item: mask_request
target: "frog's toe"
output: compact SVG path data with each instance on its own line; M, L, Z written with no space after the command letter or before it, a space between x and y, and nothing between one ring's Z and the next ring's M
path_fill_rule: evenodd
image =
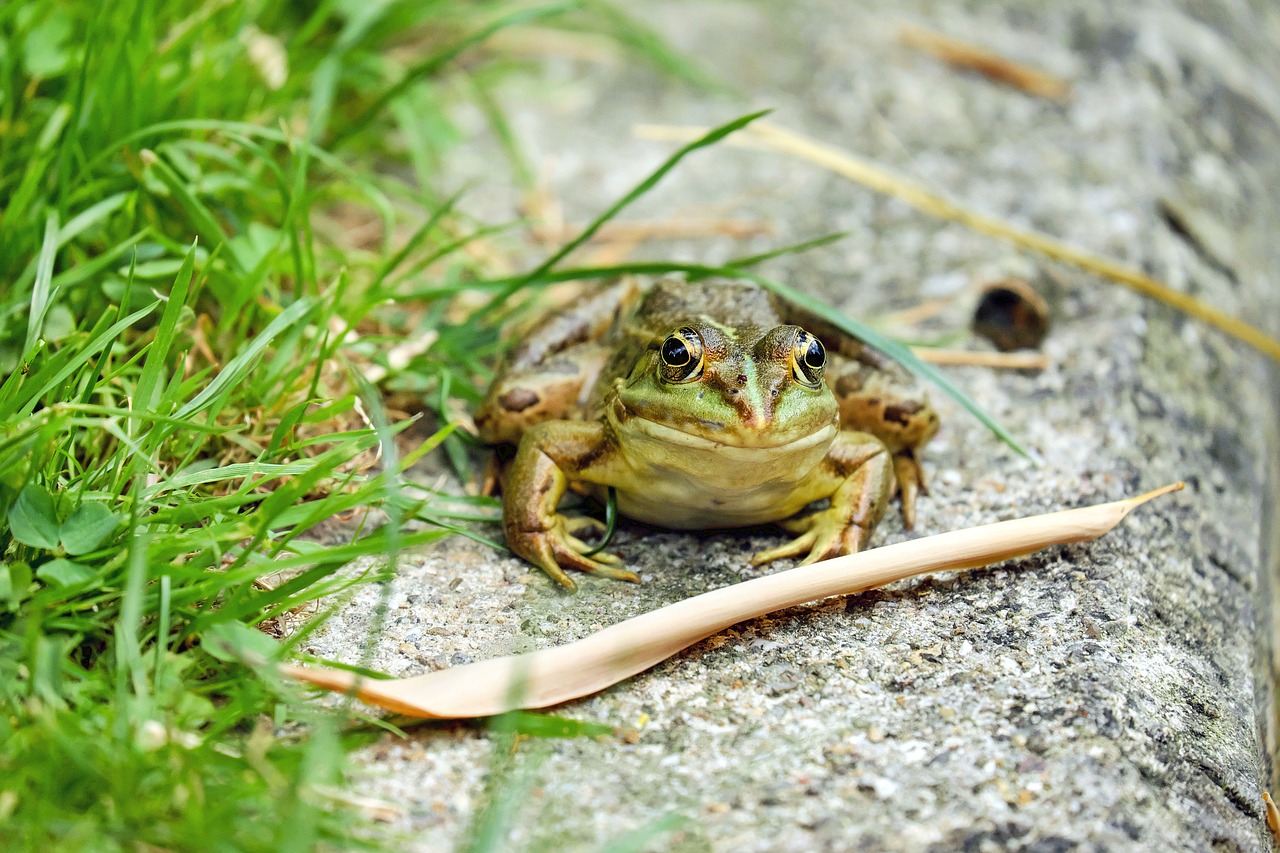
M565 570L571 570L638 583L640 578L636 574L621 567L623 561L617 555L601 551L592 553L593 546L572 535L569 529L579 529L583 526L562 517L554 521L544 530L522 530L517 527L507 528L507 542L512 551L540 567L554 580L567 590L572 591L577 587Z
M805 533L813 529L821 512L814 512L806 515L797 515L787 519L777 522L777 525L786 531L797 535Z
M922 466L912 450L906 450L894 455L893 462L896 484L901 500L901 509L904 526L907 530L913 530L916 518L915 509L917 499L920 494L929 494Z
M559 549L552 534L543 531L521 532L508 530L507 537L509 548L518 555L542 568L549 576L567 590L573 592L576 588L576 584L565 572L557 558Z
M845 519L842 514L828 509L784 520L778 524L789 532L800 534L793 540L781 546L757 554L750 563L754 566L785 557L805 557L799 565L805 565L847 554L857 553L866 543L871 531L858 522Z
M817 532L809 530L796 538L780 546L760 552L753 556L750 562L753 568L778 559L792 557L798 557L811 551L814 543L817 539Z
M752 565L758 565L784 557L805 557L799 565L805 565L847 554L857 553L866 543L870 535L870 530L855 522L851 523L828 510L790 519L780 523L784 528L802 535L783 545L757 554L752 560Z
M800 564L807 565L840 556L857 553L869 538L870 531L855 524L851 524L815 533L815 541L809 554Z
M574 566L584 572L611 579L625 581L632 583L640 583L640 578L635 572L622 568L618 565L607 565L594 561L590 569L584 567Z
M640 578L634 572L621 568L623 561L612 553L601 551L587 555L592 547L572 536L566 536L563 544L557 545L554 552L558 563L564 567L604 577L638 583Z
M586 531L596 532L602 535L608 530L607 525L594 517L585 515L577 515L573 516L566 516L564 520L564 528L568 534L575 536L581 532Z
M566 540L571 550L580 556L591 561L607 565L621 565L623 560L615 554L601 550L596 550L597 547L571 536L567 536Z

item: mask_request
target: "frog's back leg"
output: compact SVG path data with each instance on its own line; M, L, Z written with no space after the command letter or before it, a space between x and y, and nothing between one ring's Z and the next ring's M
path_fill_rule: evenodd
M898 489L901 496L904 524L909 529L914 526L916 497L928 492L918 453L939 429L939 418L908 371L877 351L863 345L861 351L852 357L840 354L829 355L826 379L837 399L843 428L870 433L882 441L893 455L893 466Z
M561 309L542 318L509 353L476 413L476 423L482 439L492 444L516 444L527 429L539 423L555 419L581 420L598 378L613 348L607 341L619 318L631 308L643 289L634 279L624 278L602 289L591 289Z
M839 403L842 424L845 428L872 433L893 452L921 449L937 432L939 419L924 393L909 372L877 351L867 348L853 359L839 354L829 354L826 377Z

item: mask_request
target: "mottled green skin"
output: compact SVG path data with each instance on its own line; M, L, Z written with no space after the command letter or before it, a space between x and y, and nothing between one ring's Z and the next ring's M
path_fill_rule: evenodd
M777 522L798 535L793 541L755 556L754 563L798 555L811 562L858 550L878 521L897 480L908 525L922 480L914 452L935 434L939 420L929 405L904 393L904 374L882 356L748 283L664 281L645 285L626 279L605 290L592 293L540 324L513 352L476 416L483 438L494 443L519 443L504 486L504 519L509 547L572 589L565 567L635 581L612 554L594 553L572 533L581 524L557 513L557 505L570 482L601 497L614 486L622 514L653 524L682 529L712 529ZM674 333L691 340L700 351L696 371L685 377L663 359L660 347ZM810 331L822 339L828 350L825 375L802 364ZM828 497L830 507L801 517L807 505Z

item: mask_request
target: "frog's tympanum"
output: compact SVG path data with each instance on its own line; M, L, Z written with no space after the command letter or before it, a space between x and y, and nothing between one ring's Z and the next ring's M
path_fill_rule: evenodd
M485 441L519 445L504 481L504 523L509 546L567 588L575 586L565 568L634 581L617 556L592 549L574 534L598 521L561 515L557 507L568 486L603 500L613 486L620 513L646 523L680 529L718 529L777 522L797 538L756 555L752 564L801 555L807 563L858 551L866 542L896 487L906 527L913 526L916 496L926 488L916 453L938 430L937 414L919 395L909 395L909 376L883 355L810 314L749 283L664 280L648 285L626 278L605 289L594 291L541 323L512 352L477 413L476 422ZM826 499L830 505L806 512L811 504Z

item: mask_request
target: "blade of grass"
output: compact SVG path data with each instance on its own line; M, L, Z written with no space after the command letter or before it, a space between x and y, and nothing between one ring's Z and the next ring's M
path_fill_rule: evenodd
M603 0L588 0L586 7L609 23L611 32L620 40L662 70L710 92L725 94L734 93L734 88L708 72L696 62L672 48L662 36L639 20L623 11L625 7Z
M745 127L771 111L761 110L743 116L716 127L680 148L656 169L586 226L578 236L568 242L499 298L504 299L521 286L538 282L562 260L593 237L598 230L621 211L652 189L687 156L700 149L713 145L733 133Z
M756 254L733 259L726 262L723 266L738 268L746 268L753 267L777 257L798 254L834 243L846 237L848 232L835 232Z
M656 838L679 829L690 822L686 816L676 813L672 813L664 816L619 837L608 843L600 853L638 853L651 848L651 844Z
M48 169L54 163L55 152L50 151L60 137L71 116L72 108L70 104L63 103L52 111L38 136L33 150L28 158L21 182L10 197L5 210L6 224L22 221L35 200ZM0 231L1 239L5 232Z
M425 239L455 208L466 190L459 190L434 208L428 217L413 233L396 252L385 260L374 274L373 281L380 285L408 256L412 251L422 245Z
M138 156L154 173L171 193L179 205L191 220L197 231L209 245L211 249L216 249L226 243L228 236L209 208L190 189L188 185L165 160L162 156L150 149L143 149ZM227 253L229 262L237 268L237 272L243 272L234 253Z
M52 278L54 287L65 290L86 281L98 278L102 272L114 266L123 255L135 249L140 242L152 232L149 227L138 231L127 237L118 244L97 256L83 263L79 263L60 272Z
M456 42L406 70L402 78L377 97L351 121L346 124L345 129L335 133L327 146L330 151L336 151L362 129L370 126L375 118L390 103L419 81L436 73L467 50L505 28L561 14L579 6L580 2L562 2L521 10L507 15Z
M226 393L244 379L256 365L258 360L276 337L308 315L316 306L315 299L303 298L290 305L275 318L249 345L244 352L232 359L204 389L175 413L174 417L179 420L193 419L195 415L208 408L214 399Z
M59 229L57 215L51 212L46 217L43 243L38 257L37 270L30 302L27 335L23 350L23 354L32 353L40 335L45 317L50 303L51 293L50 286L57 249Z
M1132 267L1050 236L976 211L938 193L907 180L872 162L778 126L762 124L752 129L752 138L741 138L742 144L760 146L801 157L876 191L895 197L930 215L960 223L978 232L1010 241L1054 259L1100 275L1144 296L1171 306L1214 327L1276 360L1280 360L1280 340L1188 294L1180 292ZM701 132L699 128L673 128L647 127L640 130L649 137L682 138Z
M142 411L154 411L155 395L162 371L168 367L167 359L174 342L179 317L187 302L187 296L194 269L195 257L194 242L184 258L180 269L170 290L153 342L148 348L145 362L136 388L135 403Z
M0 418L6 418L18 413L27 413L50 391L59 385L120 337L121 333L155 310L158 300L118 321L92 338L84 347L78 350L67 349L64 357L60 352L58 361L52 359L25 383L20 391L8 400L0 400Z

